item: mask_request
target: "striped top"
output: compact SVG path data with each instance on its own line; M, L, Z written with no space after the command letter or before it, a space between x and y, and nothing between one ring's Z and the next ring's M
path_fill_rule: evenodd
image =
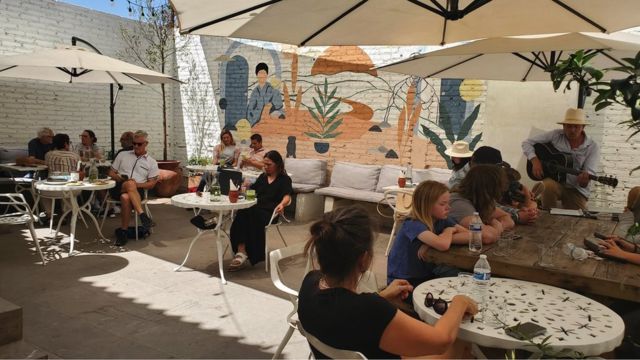
M47 165L49 172L55 171L64 172L68 172L77 171L77 164L80 160L79 155L75 152L63 150L51 150L45 154L45 164Z

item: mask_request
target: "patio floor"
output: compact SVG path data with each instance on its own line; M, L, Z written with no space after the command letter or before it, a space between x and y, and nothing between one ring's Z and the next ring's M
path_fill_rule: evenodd
M53 357L70 358L271 358L287 328L285 319L292 305L273 285L262 263L241 272L225 274L229 283L223 287L219 282L215 242L212 235L205 236L196 243L186 267L179 272L172 271L183 259L190 239L195 235L195 229L189 222L192 212L171 206L166 199L156 199L150 207L157 225L151 237L137 242L133 240L122 249L96 241L95 229L87 229L79 221L76 247L77 255L67 257L68 237L62 240L63 246L52 245L46 246L49 263L44 267L36 264L40 260L26 230L18 226L7 228L0 235L0 297L23 308L23 339ZM386 261L384 254L389 232L380 234L376 242L374 270L379 284L385 283ZM301 257L284 262L286 282L297 288L301 280L305 260ZM281 227L288 244L306 241L309 223L292 223ZM284 355L289 358L307 358L309 346L296 332L284 350ZM104 234L109 238L119 221L116 217L105 222ZM267 238L272 248L284 246L274 229ZM47 227L37 230L39 238L50 234ZM230 254L226 253L225 263L230 262Z

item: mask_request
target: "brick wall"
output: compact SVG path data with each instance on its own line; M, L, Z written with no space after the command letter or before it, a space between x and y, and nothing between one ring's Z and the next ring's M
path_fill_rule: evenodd
M98 138L98 144L108 150L110 146L109 123L109 86L97 84L72 84L4 78L0 78L0 133L0 143L7 145L24 145L36 135L37 129L43 126L51 127L54 131L68 133L74 142L79 141L78 135L85 128L94 130ZM76 36L91 43L107 56L117 57L124 45L119 34L121 26L131 26L132 21L122 18L51 0L0 0L0 55L8 55L28 53L40 48L52 48L60 44L71 45L71 36ZM156 158L162 158L162 117L160 91L160 85L146 86L124 86L117 99L115 129L116 149L120 147L117 141L122 131L144 129L150 133L151 139L149 151ZM172 144L178 142L173 133L174 104L172 98L173 86L169 86L169 133ZM174 146L170 146L169 158L174 156Z

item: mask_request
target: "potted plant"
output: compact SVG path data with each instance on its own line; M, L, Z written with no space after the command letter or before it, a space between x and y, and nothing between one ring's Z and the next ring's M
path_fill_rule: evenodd
M318 97L313 97L314 107L307 107L314 121L309 127L313 130L304 134L315 140L314 145L315 151L321 154L326 153L329 149L329 144L326 140L335 138L342 133L336 131L343 121L342 117L339 117L340 113L338 106L340 103L340 99L334 96L338 87L329 92L328 80L325 77L323 92L317 85L315 89Z
M576 81L579 87L578 92L578 108L584 108L584 104L587 96L589 96L597 83L603 76L604 72L589 65L590 60L600 53L594 52L586 53L585 50L579 50L569 56L567 59L560 61L550 69L550 75L555 92L559 89L564 81L567 80L564 91L571 90L571 84Z

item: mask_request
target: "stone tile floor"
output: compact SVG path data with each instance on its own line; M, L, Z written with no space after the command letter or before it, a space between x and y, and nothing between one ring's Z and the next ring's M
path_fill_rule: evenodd
M49 263L43 267L26 230L18 226L2 229L0 236L0 297L23 307L24 321L24 339L54 357L69 358L271 358L287 328L285 318L291 309L291 303L273 285L262 263L241 272L226 274L229 283L223 286L219 281L215 242L212 235L205 236L196 243L186 267L177 273L172 270L183 260L189 241L197 233L189 221L193 213L170 205L167 199L156 199L151 206L156 226L152 235L145 240L131 241L122 249L97 240L95 231L79 222L75 256L68 257L68 237L45 246ZM373 269L381 286L385 281L386 261L384 255L388 234L381 233L376 242L376 259ZM305 259L300 257L281 263L285 269L285 280L294 288L301 282ZM295 222L281 227L288 243L305 242L310 223L300 224ZM309 346L296 332L283 352L287 358L307 358ZM111 238L119 219L106 220L104 234ZM272 248L284 246L274 230L267 238ZM38 228L38 237L49 236L49 228ZM229 263L231 255L227 251L224 263Z

